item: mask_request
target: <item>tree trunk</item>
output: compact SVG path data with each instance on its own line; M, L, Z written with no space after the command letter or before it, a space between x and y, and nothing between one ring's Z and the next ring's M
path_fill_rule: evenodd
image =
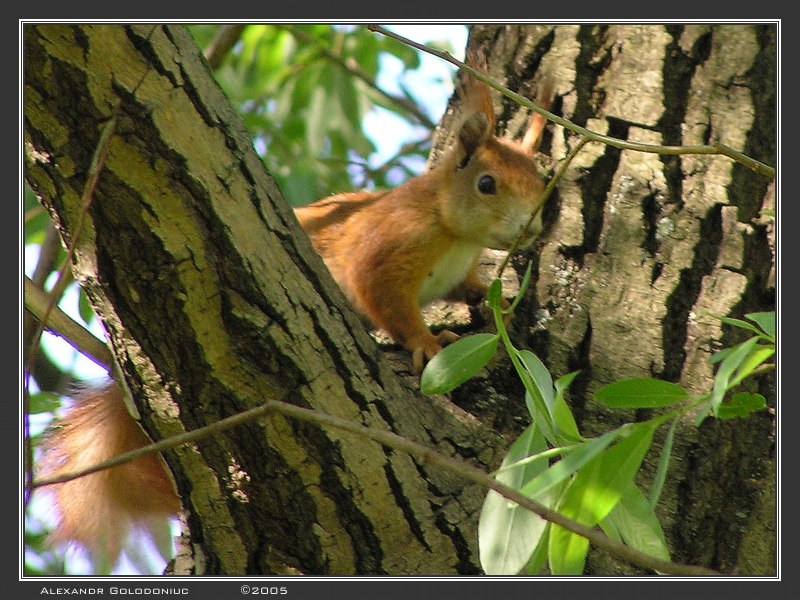
M599 386L628 377L654 377L676 382L697 396L711 391L714 368L708 359L717 349L742 341L740 330L726 326L711 315L741 316L749 312L775 310L774 231L758 219L761 210L776 208L772 182L723 156L659 156L591 143L582 150L558 186L558 193L545 210L545 231L535 259L535 286L514 320L519 343L531 347L557 377L579 369L581 373L571 388L570 401L584 435L598 435L625 421L650 416L606 409L591 396ZM490 76L512 89L527 89L547 72L555 83L557 113L588 129L631 141L669 145L728 144L767 164L776 165L776 28L771 25L653 25L631 26L586 25L578 26L473 26L469 46L490 57ZM727 572L764 575L776 572L775 381L773 376L762 378L753 389L766 396L770 409L741 422L706 420L698 430L689 419L678 429L668 478L658 510L675 560L706 565ZM575 144L575 136L558 126L543 150L559 162ZM497 107L501 123L514 133L524 126L526 113L505 99ZM587 571L600 574L632 572L597 553L591 554ZM475 412L474 390L458 390L453 401ZM495 426L503 430L509 412L503 404L489 408ZM652 450L641 481L645 486L651 481L659 455Z
M52 214L66 242L78 244L73 270L99 312L146 429L156 440L203 426L275 398L399 434L490 470L496 467L507 445L526 423L521 387L504 358L448 398L422 398L407 373L408 356L379 351L327 273L253 150L245 128L211 77L188 34L181 26L25 26L24 30L26 177ZM642 415L605 411L590 396L598 386L624 377L654 376L676 381L698 394L711 390L711 352L737 339L706 312L735 315L774 308L773 258L768 228L752 221L771 199L768 181L723 157L661 157L590 144L582 151L545 212L546 232L534 258L536 279L512 325L516 343L534 349L556 375L582 369L569 397L583 433L590 436ZM477 517L486 491L364 438L272 415L165 454L184 504L194 554L176 571L203 574L478 574ZM670 144L695 144L718 140L775 165L775 29L769 26L588 26L473 26L469 46L488 52L490 76L524 92L543 70L554 75L557 112L589 128L632 140ZM775 572L775 514L774 415L771 411L744 421L681 426L660 513L675 559L733 572L763 574ZM80 232L81 199L102 130L116 113L116 128ZM590 553L589 574L638 573L600 553ZM522 131L527 116L506 101L498 104L499 126ZM553 128L542 150L561 160L571 139L561 128ZM774 409L774 381L768 377L758 385ZM658 458L651 455L645 481Z

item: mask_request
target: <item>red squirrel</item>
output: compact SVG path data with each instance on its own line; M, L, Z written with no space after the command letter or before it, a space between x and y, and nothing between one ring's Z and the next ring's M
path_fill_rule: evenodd
M535 233L524 229L539 208L544 185L533 161L546 120L534 112L525 135L519 142L494 136L495 122L488 85L467 75L459 89L462 98L461 115L454 145L433 169L388 192L354 192L333 196L294 211L333 276L357 311L412 352L415 373L441 349L442 344L458 338L448 330L433 336L421 317L421 307L443 297L472 299L485 296L486 288L475 272L483 248L507 250L518 236L523 236L519 249L529 246Z
M415 372L457 336L446 330L434 336L423 321L420 308L439 297L481 297L487 291L475 272L483 248L508 249L519 235L526 247L534 236L524 228L540 207L544 186L534 160L546 120L534 112L521 142L494 136L495 120L488 86L466 73L459 88L462 101L453 146L431 170L392 190L383 193L361 192L335 195L295 211L298 220L356 311L412 352ZM127 530L135 524L146 528L148 521L178 514L180 502L161 456L152 456L52 487L59 519L52 536L57 543L74 542L114 563ZM49 437L46 447L43 477L78 470L149 443L147 436L125 408L121 387L114 385L85 393Z

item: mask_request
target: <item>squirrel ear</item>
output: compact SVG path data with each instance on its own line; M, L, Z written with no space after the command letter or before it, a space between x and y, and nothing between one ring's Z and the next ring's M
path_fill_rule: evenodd
M457 91L461 99L461 114L464 115L458 134L458 139L465 153L461 166L465 165L478 147L484 143L494 134L495 120L489 87L484 83L467 72L462 72L457 85ZM469 52L465 61L479 72L485 74L487 70L485 57L474 52Z
M477 148L488 140L491 134L489 119L481 112L475 112L466 119L461 126L458 136L459 141L466 155L462 162L463 166L477 149Z
M547 121L544 117L537 113L533 113L530 118L528 128L521 143L521 146L524 152L532 155L537 152L542 139L542 135Z
M522 150L530 154L534 154L537 152L542 139L542 135L548 119L535 112L530 116L528 127L521 143ZM549 74L543 81L538 96L537 104L542 108L549 111L551 109L553 101L553 85Z

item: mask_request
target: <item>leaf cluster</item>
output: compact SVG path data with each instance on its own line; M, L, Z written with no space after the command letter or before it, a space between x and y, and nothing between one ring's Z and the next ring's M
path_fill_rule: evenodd
M503 310L500 300L500 279L494 280L486 300L495 317L497 334L483 333L464 338L447 347L429 362L421 377L421 390L428 394L448 392L484 369L502 344L525 388L525 403L532 422L509 449L496 475L497 480L571 519L587 526L598 526L610 537L659 560L670 561L670 552L655 510L666 478L676 427L683 415L695 411L698 426L707 415L722 419L745 417L766 407L764 396L735 390L744 379L753 374L775 354L775 312L747 314L746 321L721 316L721 321L753 333L753 338L717 353L711 361L719 364L712 391L696 399L675 383L640 377L614 382L597 390L593 398L612 409L664 409L646 421L628 423L591 439L581 434L564 395L577 371L554 380L545 365L532 352L513 346L503 321L522 296L530 280L530 265L513 306ZM538 574L547 566L553 575L582 575L590 543L587 539L547 521L490 490L485 500L478 525L481 566L488 575ZM636 477L659 429L669 423L655 475L646 494Z
M254 140L255 147L291 206L301 206L329 195L355 189L388 187L389 172L397 167L403 180L414 174L407 165L411 155L424 161L430 130L424 128L419 144L409 146L385 164L373 168L369 159L377 147L363 129L364 117L378 106L412 120L414 115L408 110L417 104L406 90L404 96L397 98L379 88L376 82L382 61L390 57L400 61L405 69L416 69L421 61L416 51L394 40L375 35L361 27L348 28L336 25L286 25L249 25L243 31L240 39L216 71L215 76L235 107L239 110ZM189 27L202 48L208 43L216 27L195 25Z

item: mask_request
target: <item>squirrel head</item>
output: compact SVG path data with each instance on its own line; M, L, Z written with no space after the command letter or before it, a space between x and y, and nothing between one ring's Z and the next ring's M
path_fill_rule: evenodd
M545 186L537 171L534 157L537 152L546 120L536 112L531 116L526 133L520 142L494 135L496 125L488 86L465 72L459 91L462 101L460 122L456 129L456 144L443 167L449 171L443 182L441 210L444 225L458 238L495 249L507 249L522 234L520 249L529 246L538 231L524 230L531 217L541 209L541 198ZM474 68L486 71L473 55L467 58Z

